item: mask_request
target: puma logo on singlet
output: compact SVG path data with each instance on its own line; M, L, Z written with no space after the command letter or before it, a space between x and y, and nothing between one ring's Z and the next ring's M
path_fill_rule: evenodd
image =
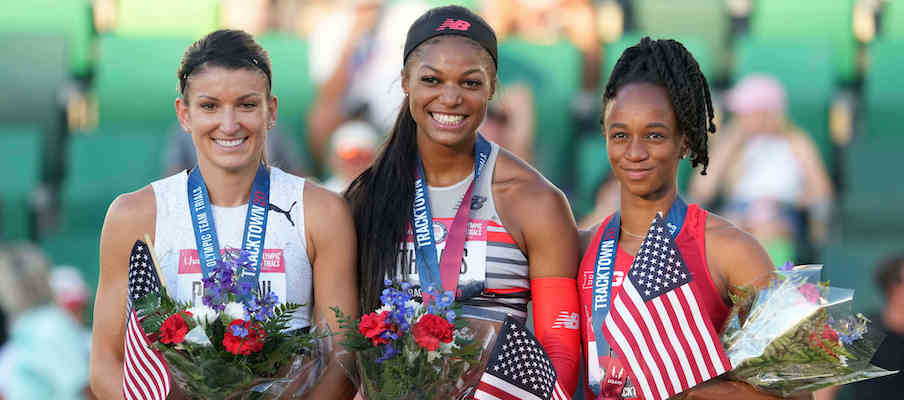
M295 224L290 214L292 210L297 203L295 200L290 207L289 210L285 211L273 204L269 202L268 207L269 211L273 211L284 215L288 220L293 227L295 227Z

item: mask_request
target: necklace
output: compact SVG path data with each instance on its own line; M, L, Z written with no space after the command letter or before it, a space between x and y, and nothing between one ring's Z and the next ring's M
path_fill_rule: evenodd
M646 236L634 234L621 227L621 231L628 235L629 236L639 239L642 239Z

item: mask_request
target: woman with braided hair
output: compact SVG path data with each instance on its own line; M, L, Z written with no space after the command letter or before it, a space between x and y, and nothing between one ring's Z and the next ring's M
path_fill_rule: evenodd
M708 212L695 204L686 205L677 194L677 172L679 160L688 157L694 167L701 166L705 176L708 162L708 134L716 132L713 110L708 84L695 59L678 41L643 38L638 44L625 50L615 66L603 93L602 129L612 170L621 187L619 210L581 238L586 252L581 262L579 286L587 377L587 399L629 399L639 397L651 389L631 380L624 371L628 363L613 354L603 332L603 323L623 282L654 216L661 213L690 272L702 313L707 315L718 332L729 312L729 287L766 284L774 268L767 254L756 240L723 218ZM684 392L690 398L708 398L712 395L734 398L770 398L747 385L735 382L712 380Z

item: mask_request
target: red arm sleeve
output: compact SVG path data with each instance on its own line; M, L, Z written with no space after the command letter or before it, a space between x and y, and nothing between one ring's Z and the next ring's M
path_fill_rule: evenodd
M549 356L555 368L560 383L570 396L575 392L578 381L580 355L579 304L575 278L548 277L532 279L531 284L534 330L536 336Z

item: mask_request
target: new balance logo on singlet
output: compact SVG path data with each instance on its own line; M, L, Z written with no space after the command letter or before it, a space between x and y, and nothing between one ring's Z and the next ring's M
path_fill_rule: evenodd
M455 20L450 18L445 20L439 27L434 30L437 31L442 31L446 29L451 29L461 31L466 31L470 28L470 23L466 21L462 20Z
M553 329L563 329L577 330L579 327L579 315L576 313L570 313L567 311L561 311L559 315L552 325Z

